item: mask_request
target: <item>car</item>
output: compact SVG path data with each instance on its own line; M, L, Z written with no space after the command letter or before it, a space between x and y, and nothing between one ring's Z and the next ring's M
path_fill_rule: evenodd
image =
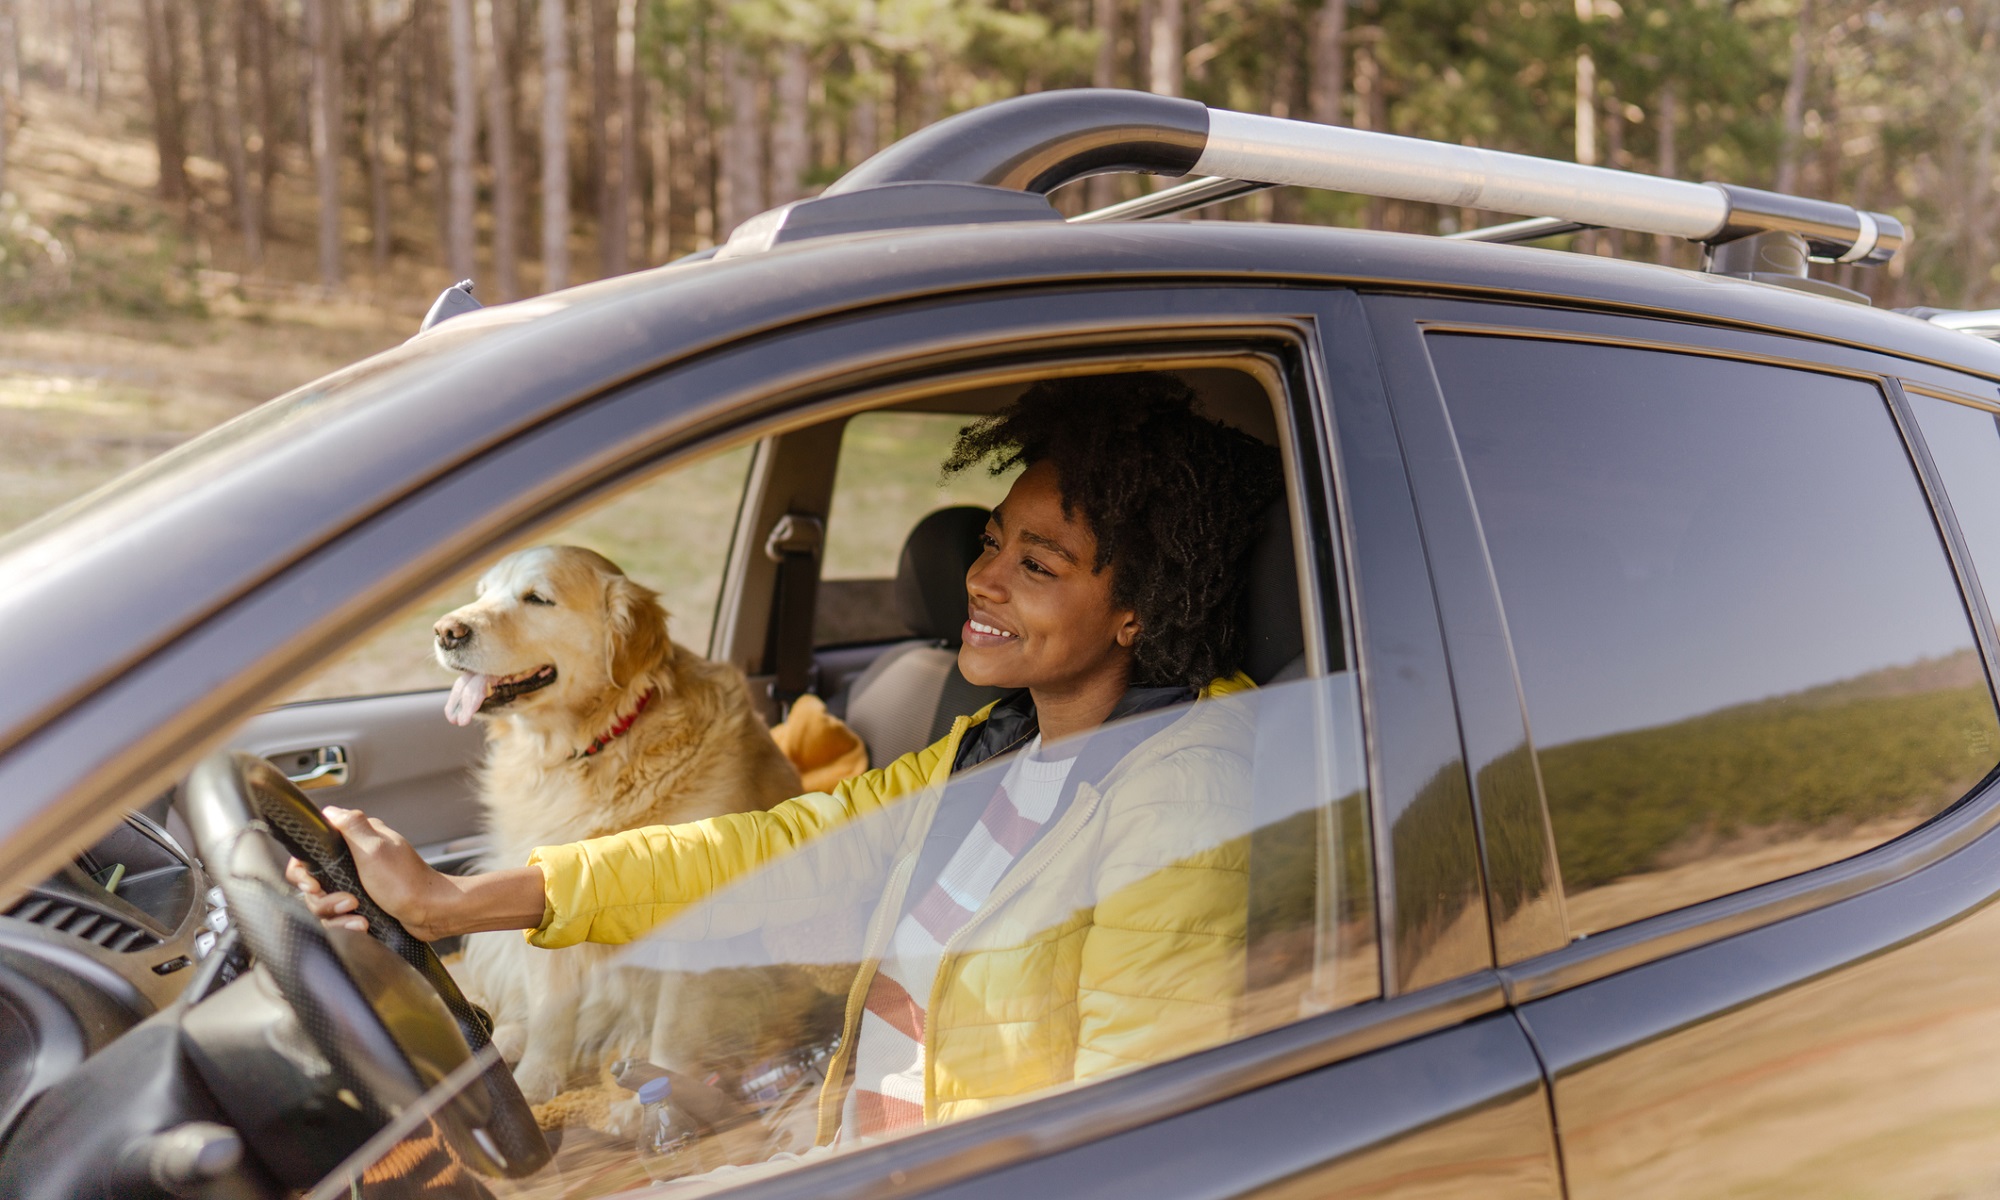
M1836 204L1219 111L1161 96L1085 90L1032 95L958 115L896 144L817 197L753 218L713 255L487 310L449 292L412 341L268 403L0 542L0 1193L10 1196L601 1195L650 1185L753 1197L1948 1195L1990 1190L2000 1156L1999 645L1983 578L2000 579L2000 354L1992 314L1892 313L1808 274L1807 260L1884 263L1908 236L1894 218ZM476 732L444 723L427 627L499 555L541 541L592 544L665 592L678 638L744 670L772 719L810 692L847 717L879 765L988 699L954 671L950 614L894 598L956 583L902 542L935 508L991 505L1005 480L935 478L956 429L1042 379L1144 370L1177 374L1210 415L1278 448L1287 489L1248 559L1246 694L1134 719L1137 745L1210 711L1236 741L1232 824L1213 843L1154 846L1158 863L1225 850L1249 872L1239 974L1205 997L1225 1034L903 1136L812 1150L811 1087L839 1061L826 1036L723 1054L662 1113L695 1133L640 1153L627 1089L594 1083L613 1115L546 1134L433 949L378 920L377 937L321 930L281 876L286 851L351 876L314 803L365 808L455 871L477 859ZM802 851L636 946L617 969L734 972L867 961L854 907L797 901L825 863ZM1272 184L1334 188L1529 216L1451 237L1155 218ZM1591 227L1689 239L1706 248L1702 272L1511 243ZM1198 178L1068 221L1046 194L1086 174L1118 170ZM838 852L891 861L905 826L857 821ZM808 936L704 937L747 911Z

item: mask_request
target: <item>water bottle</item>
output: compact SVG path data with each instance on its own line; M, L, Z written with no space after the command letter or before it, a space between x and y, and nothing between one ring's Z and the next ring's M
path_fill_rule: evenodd
M643 1108L636 1148L638 1160L653 1181L662 1182L695 1173L699 1170L698 1134L693 1122L673 1099L673 1082L671 1076L663 1075L647 1082L638 1089L637 1097Z

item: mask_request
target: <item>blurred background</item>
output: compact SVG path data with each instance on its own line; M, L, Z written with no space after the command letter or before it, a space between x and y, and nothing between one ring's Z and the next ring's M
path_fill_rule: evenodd
M1993 187L2000 108L2000 0L980 0L0 0L0 529L9 528L244 408L407 336L442 286L470 277L487 304L651 266L714 243L751 213L814 192L887 143L955 111L1024 91L1098 84L1183 95L1221 106L1701 180L1723 180L1835 199L1896 214L1913 228L1915 243L1884 270L1837 269L1831 277L1890 306L2000 304ZM1198 219L1278 220L1442 233L1500 216L1283 188L1199 214ZM1693 266L1688 245L1599 232L1558 245ZM1153 181L1107 177L1072 186L1056 199L1070 213L1138 194Z

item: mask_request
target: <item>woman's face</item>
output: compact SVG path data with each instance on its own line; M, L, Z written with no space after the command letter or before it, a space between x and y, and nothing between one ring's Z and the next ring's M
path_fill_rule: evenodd
M1043 461L1025 470L985 526L983 552L967 574L969 613L958 661L963 674L973 685L1033 689L1050 696L1109 685L1122 689L1130 670L1131 648L1140 630L1134 611L1113 605L1111 568L1093 571L1098 543L1080 514L1065 515L1054 467Z

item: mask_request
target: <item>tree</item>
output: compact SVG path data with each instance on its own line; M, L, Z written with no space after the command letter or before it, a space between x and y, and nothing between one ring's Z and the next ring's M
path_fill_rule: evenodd
M153 124L158 163L158 193L163 200L185 206L192 195L186 168L186 117L181 85L182 67L182 26L180 0L141 0L145 47L146 74L153 105Z
M557 290L569 285L569 204L568 19L565 0L540 0L543 102L541 131L542 169L541 181L543 282L544 290Z
M513 111L507 77L505 43L494 0L478 0L477 10L481 57L487 83L487 145L492 174L494 293L501 301L514 299L519 293L517 272L519 187L514 158Z
M304 13L305 37L310 63L309 116L311 153L318 193L318 252L322 287L332 291L342 283L341 244L341 172L342 158L341 29L339 0L305 0Z
M472 0L448 0L448 57L451 80L447 237L446 244L448 266L455 279L472 279L476 272L475 214L476 210L474 167L478 128L478 97Z

